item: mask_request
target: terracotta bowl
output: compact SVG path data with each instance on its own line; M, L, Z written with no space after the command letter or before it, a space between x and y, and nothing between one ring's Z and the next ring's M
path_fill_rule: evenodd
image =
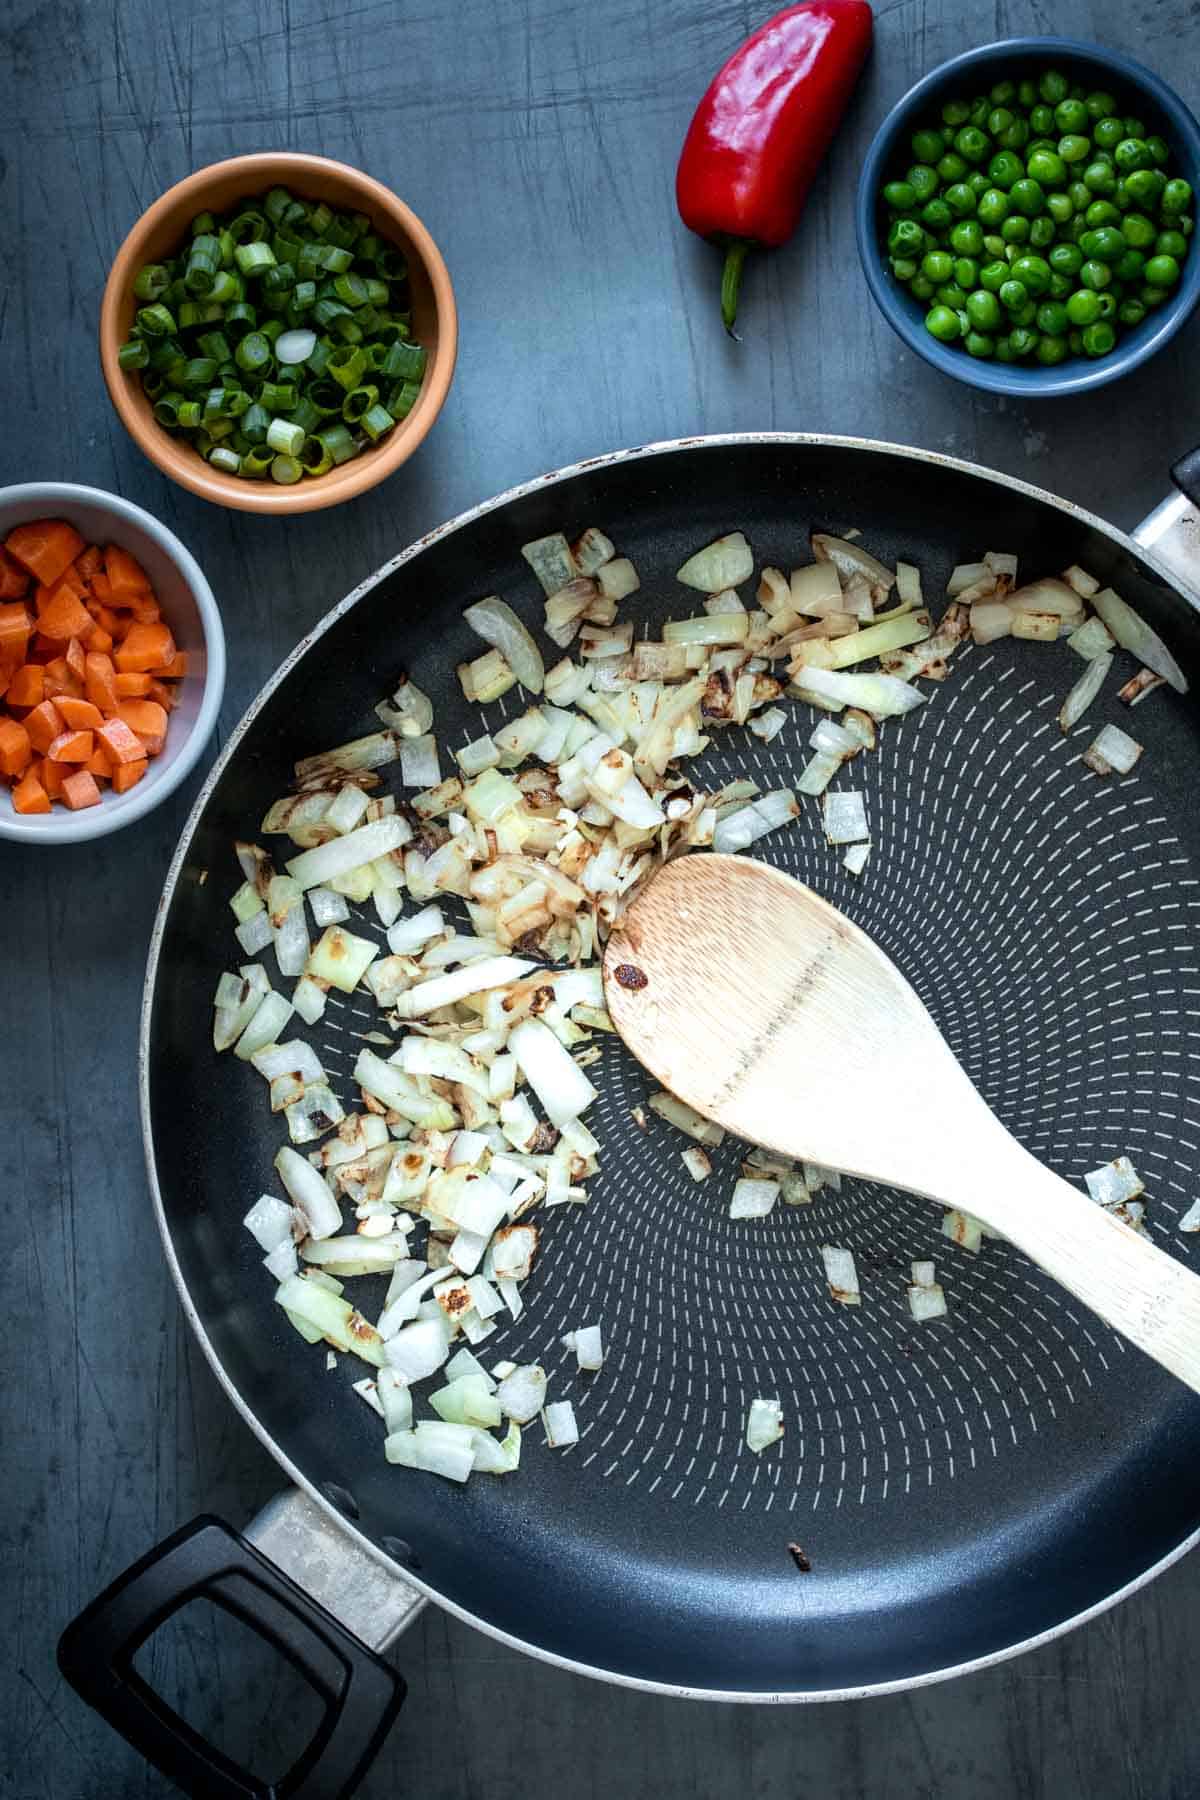
M449 274L434 240L413 212L382 184L350 166L307 153L264 152L237 157L202 168L168 190L137 221L116 255L103 295L100 320L100 350L104 376L115 408L140 449L170 478L203 498L238 510L277 515L315 510L341 503L380 483L412 455L432 426L444 402L453 373L457 346L457 312ZM326 202L337 211L366 213L377 233L398 247L408 259L414 337L428 349L428 361L420 396L412 411L380 443L325 474L288 486L221 473L210 465L184 440L158 425L137 374L120 369L117 352L129 334L137 304L132 285L140 266L167 258L186 240L191 220L203 210L221 214L242 198L263 193L276 184L289 188L300 198Z

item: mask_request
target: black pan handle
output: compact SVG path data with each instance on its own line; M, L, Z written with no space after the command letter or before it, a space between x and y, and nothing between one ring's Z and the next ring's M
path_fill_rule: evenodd
M1200 446L1179 459L1171 469L1172 478L1178 488L1193 505L1200 509Z
M124 1572L66 1628L57 1647L60 1670L73 1688L149 1761L195 1800L339 1800L355 1790L401 1707L406 1690L403 1678L249 1543L216 1517L201 1516L168 1538ZM238 1617L304 1674L325 1703L324 1717L311 1743L278 1784L267 1784L229 1760L168 1706L133 1668L133 1657L150 1634L180 1607L202 1596Z

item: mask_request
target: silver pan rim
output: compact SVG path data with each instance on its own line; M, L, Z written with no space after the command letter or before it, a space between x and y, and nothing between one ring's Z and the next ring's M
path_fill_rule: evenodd
M434 544L515 501L583 474L629 462L691 450L772 444L862 450L929 464L980 478L1040 502L1098 532L1156 571L1168 587L1175 587L1167 568L1129 535L1087 509L1017 477L945 453L873 439L820 433L768 431L701 435L655 442L587 458L529 479L461 513L412 542L347 593L303 637L256 694L225 743L195 799L168 869L151 936L140 1014L138 1057L139 1110L148 1182L164 1254L186 1319L216 1378L240 1417L290 1480L383 1569L462 1622L499 1643L558 1669L620 1687L678 1699L775 1705L859 1700L912 1691L990 1669L1049 1643L1105 1614L1159 1577L1200 1543L1200 1525L1162 1558L1115 1592L1046 1630L966 1661L885 1682L841 1688L770 1691L693 1687L628 1674L568 1658L516 1636L442 1596L436 1588L391 1560L328 1499L280 1447L229 1378L191 1296L175 1251L157 1175L150 1120L150 1027L156 980L167 916L201 815L253 720L310 648L377 585Z

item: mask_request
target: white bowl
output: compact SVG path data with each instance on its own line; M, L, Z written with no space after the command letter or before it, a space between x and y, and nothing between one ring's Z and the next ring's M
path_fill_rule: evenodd
M91 487L66 483L28 483L0 489L0 541L18 524L46 517L70 521L89 544L114 542L129 551L145 569L178 647L188 654L188 672L179 683L179 703L170 715L165 750L150 762L146 777L124 795L105 792L99 805L74 813L57 802L49 814L16 815L8 793L0 786L0 839L51 844L75 842L107 835L145 816L180 785L196 765L215 726L225 682L225 639L215 598L198 564L176 536L147 512L116 495Z

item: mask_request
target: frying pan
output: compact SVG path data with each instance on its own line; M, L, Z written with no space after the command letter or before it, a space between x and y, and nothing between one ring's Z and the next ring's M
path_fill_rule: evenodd
M195 1522L123 1576L66 1631L59 1655L70 1681L183 1787L203 1795L349 1792L399 1703L403 1684L375 1654L429 1598L499 1639L574 1671L677 1695L756 1701L860 1697L942 1679L1009 1657L1092 1616L1175 1562L1200 1529L1200 1403L997 1240L971 1258L942 1239L934 1207L860 1181L749 1225L726 1218L737 1146L723 1145L710 1183L693 1186L669 1126L640 1131L629 1115L653 1086L616 1040L607 1041L592 1125L604 1147L589 1205L550 1214L524 1317L489 1339L488 1355L544 1362L553 1396L575 1402L582 1441L554 1454L532 1440L517 1478L452 1484L384 1462L380 1421L349 1389L363 1369L346 1356L330 1374L287 1325L240 1217L270 1177L278 1136L257 1077L207 1042L213 988L235 952L227 897L240 880L231 847L287 788L294 760L365 731L402 665L434 700L439 740L451 748L482 728L462 700L453 666L479 649L460 616L467 600L496 590L534 616L538 599L518 546L537 535L599 524L642 572L629 612L642 624L681 611L672 571L699 544L741 527L762 564L802 559L809 528L859 529L878 556L916 561L935 595L954 565L994 548L1018 552L1026 575L1080 563L1127 596L1167 640L1194 683L1200 674L1200 615L1166 584L1186 585L1198 520L1181 493L1145 522L1141 544L1035 487L939 455L857 440L774 434L689 440L606 456L530 483L432 533L348 596L293 653L238 726L198 799L173 862L150 954L140 1045L141 1104L153 1201L184 1309L229 1396L294 1486L239 1536L213 1519ZM1195 1261L1198 1242L1175 1228L1200 1189L1200 832L1196 704L1164 687L1131 715L1108 693L1068 741L1054 715L1079 666L1066 648L1010 643L962 652L947 682L855 765L873 825L873 859L857 883L825 847L814 808L758 849L829 898L872 935L911 981L984 1097L1025 1146L1068 1179L1126 1152L1148 1182L1150 1233L1176 1255ZM238 1612L305 1669L328 1703L318 1739L276 1791L231 1767L160 1702L132 1670L132 1651L165 1616L199 1592ZM705 769L775 787L794 781L812 720L800 706L770 747L731 731L708 753ZM312 1037L346 1104L359 1038L378 1024L373 1002L336 996ZM1079 753L1105 718L1132 727L1147 752L1130 779L1096 780ZM949 1320L916 1326L904 1299L909 1260L933 1256L949 1293ZM853 1249L866 1293L857 1312L830 1304L819 1273L821 1243ZM746 1407L754 1395L780 1395L788 1427L782 1445L756 1457L743 1444ZM600 1375L581 1374L559 1341L567 1329L598 1319L609 1350ZM382 1276L354 1289L368 1317L381 1303ZM939 1094L928 1094L927 1129L939 1130ZM362 911L354 930L383 935Z

